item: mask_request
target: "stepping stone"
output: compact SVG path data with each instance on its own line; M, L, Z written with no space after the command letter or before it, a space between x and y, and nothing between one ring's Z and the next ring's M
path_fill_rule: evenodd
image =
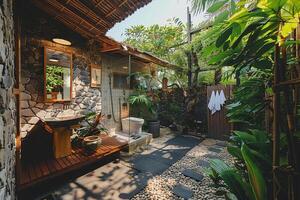
M215 144L222 147L226 147L227 146L227 142L225 141L219 141Z
M153 175L157 175L161 173L170 167L169 166L169 165L164 164L161 160L156 160L148 157L144 157L143 156L135 158L129 163L131 163L133 168L141 172L148 173L146 172L150 172Z
M207 168L211 165L210 164L208 161L203 160L199 160L198 163L198 165L202 167Z
M123 200L127 199L131 199L145 188L145 185L141 185L143 186L139 186L134 190L128 193L120 193L119 198L121 199L125 199Z
M200 181L203 179L203 175L202 174L195 171L191 169L185 169L187 170L183 170L182 173L182 174L195 180L199 182Z
M216 153L220 153L222 150L218 148L214 147L209 147L208 150Z
M179 184L177 184L173 189L173 193L178 196L185 199L190 199L193 195L192 189L191 191L188 187L187 187L183 185Z

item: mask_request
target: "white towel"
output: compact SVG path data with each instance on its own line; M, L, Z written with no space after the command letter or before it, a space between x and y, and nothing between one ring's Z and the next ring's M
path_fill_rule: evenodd
M212 92L208 105L208 107L212 114L214 114L216 111L215 106L215 102L216 96L215 91L212 91Z
M220 111L221 109L221 102L220 95L219 91L216 92L215 105L216 111Z
M224 105L226 101L226 96L225 98L224 92L225 91L221 90L220 95L220 102L222 106Z

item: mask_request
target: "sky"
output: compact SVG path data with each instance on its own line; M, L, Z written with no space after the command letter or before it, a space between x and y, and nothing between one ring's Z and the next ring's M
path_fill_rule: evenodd
M135 13L127 18L123 21L115 25L112 29L108 31L107 35L119 41L124 41L124 36L125 30L130 27L136 25L142 25L149 26L155 24L163 25L168 23L168 19L179 18L185 24L187 20L187 6L191 7L189 2L186 0L153 0L152 2L136 11ZM199 15L196 16L192 15L192 20L193 24L196 24L203 20L203 16Z

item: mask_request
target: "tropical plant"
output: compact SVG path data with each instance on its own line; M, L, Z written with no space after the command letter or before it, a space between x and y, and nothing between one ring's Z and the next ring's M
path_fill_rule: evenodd
M128 102L132 105L131 110L131 114L132 116L145 119L146 121L153 120L157 119L157 115L158 97L153 91L149 92L144 89L138 89L132 94L128 97Z
M227 105L227 116L230 120L230 122L234 123L239 126L240 129L257 128L263 128L264 124L265 112L265 108L270 105L270 100L266 99L265 96L266 91L269 91L268 83L270 78L271 73L265 80L261 77L257 78L255 77L251 77L247 80L243 81L239 87L234 91L234 97L230 104ZM255 90L252 88L256 88Z
M198 10L205 10L218 16L214 18L213 26L204 31L199 35L198 54L205 60L207 64L216 67L222 67L229 66L233 67L232 74L236 74L238 78L241 78L242 83L236 90L232 104L228 106L229 110L228 116L232 121L242 123L244 131L234 132L228 150L237 160L236 165L232 167L213 161L211 166L212 170L210 174L213 180L223 180L226 187L230 192L230 197L241 199L266 199L271 197L271 192L270 183L272 179L271 157L272 146L267 132L248 130L250 128L262 127L264 108L268 103L264 97L266 93L272 94L272 90L270 87L270 81L273 75L272 71L275 61L274 57L275 47L280 48L290 48L298 42L293 37L287 40L289 36L299 24L300 10L300 2L292 0L263 0L253 1L249 0L231 1L218 1L194 0L194 5L198 6ZM287 59L290 64L294 64L295 57L291 54L292 50L287 50ZM231 9L225 9L229 2ZM289 72L288 71L281 76L285 77ZM241 184L246 185L248 189L243 188ZM288 92L285 92L285 96L289 96ZM217 20L219 17L222 16L222 20ZM287 148L284 144L282 149ZM205 37L204 41L200 39ZM283 151L286 157L286 152Z
M150 53L158 57L176 65L180 67L178 68L170 70L171 69L162 68L158 66L158 79L162 79L164 77L168 78L170 84L177 84L182 87L186 87L187 83L186 73L186 57L185 46L179 44L185 43L185 32L184 34L185 27L183 23L178 19L171 19L168 24L164 25L153 25L148 27L142 26L134 26L126 30L124 42L127 44L146 52Z
M268 186L272 177L270 172L272 168L271 161L271 143L269 137L266 132L259 130L251 130L247 132L239 131L234 131L234 133L227 148L229 153L236 159L235 166L230 166L220 160L211 160L211 168L209 171L209 175L215 183L217 188L221 188L225 186L229 193L224 190L219 191L218 193L226 196L226 198L233 197L237 199L245 199L254 200L267 199L268 194L270 194L271 188ZM224 184L220 181L224 181Z
M98 135L101 133L108 133L108 129L106 128L102 122L103 118L104 120L104 115L103 115L100 113L97 114L96 112L90 112L86 114L84 120L85 123L83 127L78 129L74 135L72 135L72 140L71 140L73 145L79 145L79 147L82 143L83 138L89 136Z

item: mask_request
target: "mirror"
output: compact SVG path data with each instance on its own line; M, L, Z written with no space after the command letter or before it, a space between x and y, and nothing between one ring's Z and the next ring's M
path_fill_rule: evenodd
M44 58L44 74L45 84L44 89L45 97L45 101L49 102L70 101L71 99L71 92L72 79L71 75L72 71L72 55L71 53L45 47Z

